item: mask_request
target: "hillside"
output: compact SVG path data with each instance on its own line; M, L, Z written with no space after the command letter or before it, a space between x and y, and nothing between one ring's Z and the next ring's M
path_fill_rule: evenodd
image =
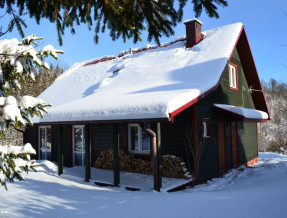
M260 151L268 151L279 152L283 153L283 152L287 153L287 127L286 129L287 123L287 84L271 79L269 83L263 82L263 88L271 118L271 120L266 123L259 124L259 147Z

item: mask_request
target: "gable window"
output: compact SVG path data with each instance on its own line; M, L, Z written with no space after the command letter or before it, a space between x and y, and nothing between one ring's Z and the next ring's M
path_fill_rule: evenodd
M208 118L202 118L202 136L204 140L209 139L211 138L210 123L210 119Z
M230 89L238 90L238 78L237 69L237 65L230 62L228 66L230 67L228 67L229 69L229 85Z
M84 136L85 129L83 125L75 125L77 126L73 126L73 148L74 152L73 157L73 165L76 166L82 166L84 165L85 151L85 134Z
M128 127L128 136L129 152L134 153L149 153L150 151L150 138L145 131L143 131L141 127L137 124L129 124Z
M39 159L42 160L51 160L51 146L52 142L51 137L51 127L49 126L40 126L39 129Z

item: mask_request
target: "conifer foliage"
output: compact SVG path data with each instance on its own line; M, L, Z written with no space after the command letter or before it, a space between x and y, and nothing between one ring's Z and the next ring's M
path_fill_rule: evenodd
M148 30L148 41L155 40L159 45L159 38L162 36L169 36L174 34L173 28L177 23L181 21L183 14L183 9L189 1L187 0L96 0L95 1L87 0L83 1L79 0L40 0L0 0L0 7L6 9L6 13L13 16L8 28L0 31L0 36L7 31L11 31L16 26L22 36L24 34L22 29L27 24L20 18L24 13L28 13L31 17L35 18L38 24L44 18L57 25L59 43L62 44L62 36L66 28L69 28L72 33L75 33L75 26L85 22L89 29L94 29L95 33L94 39L97 44L99 40L99 33L109 29L111 38L115 40L121 37L124 40L132 38L134 42L141 41L141 34L143 30ZM227 0L191 0L196 17L200 16L204 9L209 17L219 17L217 10L217 5L222 6L227 6Z
M16 129L25 127L27 122L32 126L31 117L36 116L43 116L43 112L46 112L46 107L51 106L42 100L28 95L21 96L20 92L23 85L25 86L28 81L35 80L35 73L36 68L44 68L49 69L49 65L43 59L50 56L57 58L57 53L63 53L62 51L56 50L53 46L49 45L37 51L35 49L32 45L36 45L36 41L43 39L32 35L25 38L20 42L16 39L6 40L0 40L0 136L3 136L5 129L11 127ZM30 159L30 155L36 153L35 151L29 143L28 143L23 146L7 145L0 146L0 184L6 187L6 180L12 182L16 179L20 180L24 180L22 175L23 171L28 171L31 167L33 170L33 163Z

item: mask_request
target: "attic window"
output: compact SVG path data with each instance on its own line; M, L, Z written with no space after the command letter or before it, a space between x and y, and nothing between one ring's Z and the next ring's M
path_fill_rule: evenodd
M230 67L228 67L229 71L229 85L230 89L237 90L238 90L238 80L237 65L230 62L228 66Z
M145 130L144 132L141 127L137 124L129 124L128 127L128 136L129 152L132 153L149 153L150 151L150 137L146 134Z
M211 138L210 123L210 118L202 118L202 137L204 140L209 139Z

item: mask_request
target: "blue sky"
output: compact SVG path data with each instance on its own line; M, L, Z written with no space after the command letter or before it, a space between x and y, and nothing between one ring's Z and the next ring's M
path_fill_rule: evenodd
M249 42L260 78L268 82L272 77L280 81L287 82L287 4L286 0L229 0L229 6L225 8L220 7L218 11L220 15L220 19L209 18L204 12L199 18L203 24L202 31L237 22L241 22L244 24ZM72 35L67 29L63 38L64 45L62 47L58 46L56 28L55 24L51 24L43 19L38 26L34 20L27 17L25 19L29 27L24 30L25 35L36 34L34 35L44 37L42 45L52 44L56 48L64 50L65 54L59 56L59 64L65 67L69 67L74 63L81 61L95 58L100 56L117 54L121 51L133 47L138 47L147 44L155 44L155 42L146 42L147 35L145 32L142 37L143 41L135 44L131 40L124 43L122 39L116 41L112 41L108 32L101 34L99 44L95 44L93 40L93 30L88 31L87 26L83 24L76 29L76 34ZM160 42L168 42L179 36L185 35L185 27L183 23L179 23L175 29L175 35L169 38L163 37ZM190 1L184 11L183 21L195 17ZM12 33L6 34L3 38L16 38L21 39L18 33L15 29ZM2 18L1 23L4 23Z

